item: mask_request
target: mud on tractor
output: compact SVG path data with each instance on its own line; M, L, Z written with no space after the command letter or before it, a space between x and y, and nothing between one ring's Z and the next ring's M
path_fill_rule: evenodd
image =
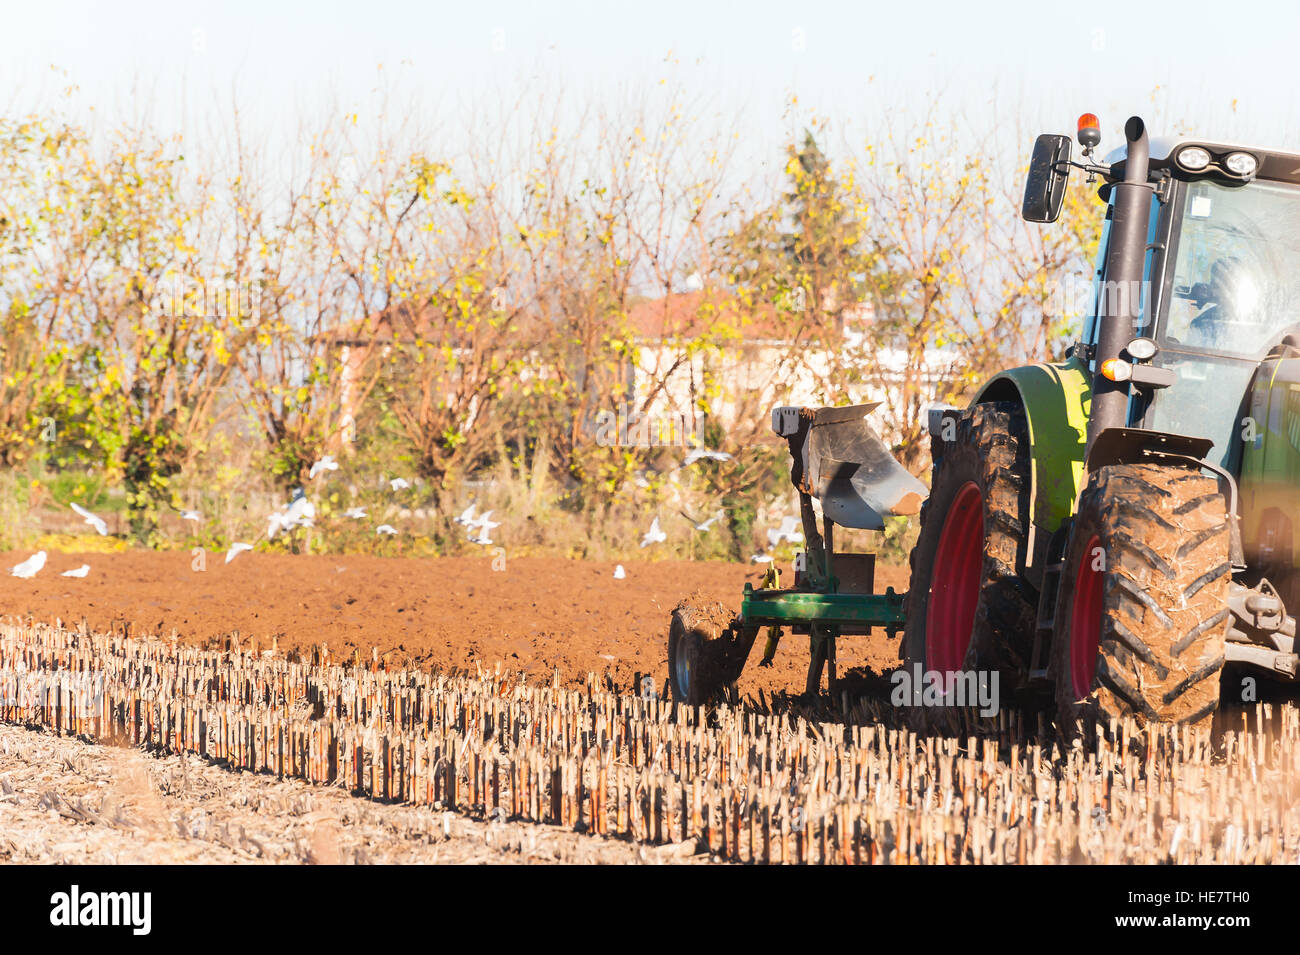
M1297 680L1294 609L1300 602L1294 540L1300 497L1300 155L1198 139L1150 140L1141 118L1127 120L1124 145L1101 162L1093 156L1101 135L1095 115L1079 118L1080 161L1072 158L1071 137L1044 133L1034 142L1021 215L1032 223L1055 223L1072 173L1097 183L1104 216L1090 306L1064 361L1010 368L983 384L966 408L931 408L929 422L933 464L929 491L892 459L865 419L874 406L831 409L778 408L772 427L789 442L806 541L792 588L746 586L739 615L683 604L674 612L669 633L669 678L677 699L703 704L738 678L759 632L768 629L767 659L784 629L809 635L811 660L805 691L818 693L828 663L833 683L836 638L880 627L899 640L905 667L941 674L998 672L1001 687L1052 698L1061 719L1134 717L1141 722L1197 722L1210 718L1224 692L1239 694L1243 677ZM920 511L908 594L872 593L872 556L835 552L834 526L882 529L884 517Z

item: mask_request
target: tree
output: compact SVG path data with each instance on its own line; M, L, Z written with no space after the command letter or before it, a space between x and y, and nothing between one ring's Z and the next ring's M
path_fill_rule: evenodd
M74 213L86 226L91 263L71 336L79 413L70 423L99 454L105 467L122 474L132 534L143 543L155 540L161 510L174 506L171 479L200 451L219 420L235 410L226 399L236 357L257 332L238 289L230 289L218 263L202 255L200 243L218 247L222 221L211 200L210 183L201 175L189 175L176 142L164 142L124 129L103 161L84 150L75 173L87 184Z

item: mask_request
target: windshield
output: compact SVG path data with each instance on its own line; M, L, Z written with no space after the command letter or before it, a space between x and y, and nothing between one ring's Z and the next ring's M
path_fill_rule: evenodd
M1179 346L1242 355L1257 355L1277 342L1287 329L1300 328L1300 188L1260 180L1245 186L1228 186L1206 181L1189 183L1185 193L1171 301L1165 331L1165 340Z

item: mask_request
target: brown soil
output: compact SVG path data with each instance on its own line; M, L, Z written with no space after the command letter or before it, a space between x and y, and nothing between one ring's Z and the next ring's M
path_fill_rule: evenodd
M626 579L613 579L614 563L516 557L495 571L491 558L406 559L365 556L315 556L244 553L226 566L221 554L208 554L206 571L194 571L189 552L130 552L111 554L50 554L46 567L31 581L10 577L7 570L30 554L0 553L0 613L76 625L84 618L92 629L178 636L187 643L218 645L234 631L268 649L273 636L284 651L326 644L336 659L377 652L396 665L408 661L430 667L501 668L548 680L557 668L564 682L579 683L591 672L630 688L637 674L651 674L660 688L666 682L668 617L681 598L696 591L737 610L744 582L759 583L763 569L744 564L676 561L625 563ZM801 689L809 656L806 638L787 634L772 668L757 668L765 637L760 635L739 686L743 694ZM843 638L838 653L841 674L858 667L878 672L897 665L897 644L878 632L872 636ZM876 586L906 590L907 576L903 567L880 567ZM58 576L84 563L92 568L85 580Z

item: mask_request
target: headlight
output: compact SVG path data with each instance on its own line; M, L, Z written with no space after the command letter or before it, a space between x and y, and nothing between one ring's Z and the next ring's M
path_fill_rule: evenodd
M1191 146L1184 148L1177 153L1176 160L1179 165L1188 170L1197 171L1205 169L1211 161L1211 157L1208 151L1198 146Z
M1243 152L1235 152L1228 155L1224 161L1224 166L1231 172L1236 175L1247 178L1252 177L1258 169L1258 160L1251 154Z
M1147 361L1154 357L1158 350L1156 343L1150 338L1140 337L1134 339L1127 344L1126 350L1131 357L1140 361Z

